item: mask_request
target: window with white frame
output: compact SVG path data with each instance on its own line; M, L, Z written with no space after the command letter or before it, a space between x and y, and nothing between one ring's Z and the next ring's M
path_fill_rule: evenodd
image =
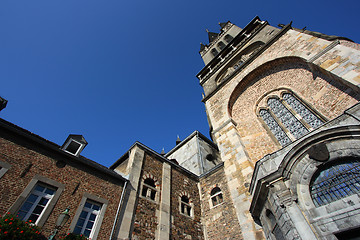
M93 237L93 233L99 217L102 206L102 204L90 200L86 200L86 201L77 221L77 222L73 231L73 233L77 234L81 234L85 236L90 238Z
M191 217L192 215L192 203L191 205L190 200L187 196L183 195L180 199L180 213L184 215L189 216Z
M218 187L216 187L212 189L210 195L211 193L211 202L213 207L214 207L222 203L223 201L223 195L221 189Z
M291 93L286 91L287 92L282 92L281 96L272 96L267 99L266 106L260 108L259 115L281 146L285 146L324 124L324 119L322 118L301 101L298 97Z
M54 187L38 182L25 201L18 212L18 215L21 220L23 220L31 222L35 224L37 224L42 215L47 207L48 207L49 203L54 196L56 189Z
M6 173L11 166L11 165L5 162L0 161L0 178Z
M156 185L154 180L150 178L148 178L143 181L141 196L152 200L155 201L156 199L157 192Z

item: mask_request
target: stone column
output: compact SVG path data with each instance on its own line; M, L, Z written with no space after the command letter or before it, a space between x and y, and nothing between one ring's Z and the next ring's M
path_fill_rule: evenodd
M171 196L170 198L171 192L171 166L169 163L163 162L162 181L161 197L160 204L160 210L158 215L159 217L159 222L158 227L155 234L155 238L158 240L168 240L170 235L170 202Z
M131 239L131 237L133 226L133 221L138 185L139 187L140 175L141 171L144 157L144 151L137 146L135 146L131 151L129 158L129 164L128 162L129 170L129 181L124 197L121 210L119 216L120 228L118 232L117 238L122 240L127 239Z

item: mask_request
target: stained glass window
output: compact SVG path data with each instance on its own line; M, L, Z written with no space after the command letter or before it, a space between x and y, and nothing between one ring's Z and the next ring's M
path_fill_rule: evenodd
M259 113L263 120L280 144L282 146L284 146L290 143L291 143L291 141L284 131L274 119L271 115L268 110L262 109Z
M287 104L289 104L293 110L301 116L303 120L309 124L314 129L323 125L323 121L312 112L302 103L291 94L289 93L285 93L283 96L283 98Z
M330 165L326 167L314 175L313 181L310 186L310 190L311 194L314 204L318 207L332 202L351 195L356 194L360 192L360 161L347 161L345 162L337 162L337 164Z
M308 131L305 127L278 99L274 98L270 98L269 100L268 98L268 105L271 110L274 114L280 121L290 132L294 137L296 139L297 139L309 132Z
M305 135L310 131L323 125L324 121L322 120L313 112L297 98L291 93L283 93L283 101L276 97L272 97L267 100L267 105L268 109L263 109L258 112L260 116L278 141L281 146L285 146L297 139Z

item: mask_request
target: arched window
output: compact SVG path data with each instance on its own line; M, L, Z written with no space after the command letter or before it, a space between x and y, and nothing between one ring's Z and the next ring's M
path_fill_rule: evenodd
M226 46L221 40L217 45L220 50L223 50Z
M214 207L222 203L223 201L223 196L220 188L218 187L216 187L212 189L210 195L211 193L211 198L212 206Z
M227 36L226 34L224 38L227 43L230 43L232 41L233 37L231 35L227 34Z
M323 167L316 172L313 177L312 181L310 185L310 190L311 196L316 207L328 204L335 201L360 192L360 162L356 160L348 160L346 161L338 161L334 164L328 164Z
M216 48L213 48L211 51L211 52L214 57L217 56L218 52Z
M314 129L320 126L325 122L311 110L298 98L290 92L283 92L281 96L272 96L268 98L266 102L266 106L259 110L259 115L277 140L281 146L287 145L293 141L303 136Z
M190 202L190 200L187 196L183 195L180 200L180 213L185 215L188 216L192 216L192 206Z
M141 196L155 201L156 199L157 190L156 187L154 179L148 178L144 180L143 183L142 189Z

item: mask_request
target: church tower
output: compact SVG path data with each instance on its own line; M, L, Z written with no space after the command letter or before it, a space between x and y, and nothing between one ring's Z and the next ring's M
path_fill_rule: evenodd
M256 17L242 29L229 22L220 24L220 33L208 32L209 44L201 44L200 54L206 66L197 75L204 92L203 101L205 105L212 138L218 146L223 164L221 170L227 185L229 196L243 239L332 239L342 233L359 226L360 200L349 193L332 201L328 196L317 197L330 189L323 189L318 193L311 192L317 182L324 180L319 176L333 166L344 164L349 168L358 166L360 147L358 136L360 89L360 46L345 38L294 28L290 24L274 27ZM216 214L207 209L203 222L208 232L212 224L216 224ZM354 221L346 224L333 217L342 214L350 214ZM348 180L354 182L353 186L343 187L355 192L360 178ZM348 203L339 204L340 199L352 202L359 213L353 211ZM344 212L338 212L340 204ZM331 218L332 223L324 223Z

